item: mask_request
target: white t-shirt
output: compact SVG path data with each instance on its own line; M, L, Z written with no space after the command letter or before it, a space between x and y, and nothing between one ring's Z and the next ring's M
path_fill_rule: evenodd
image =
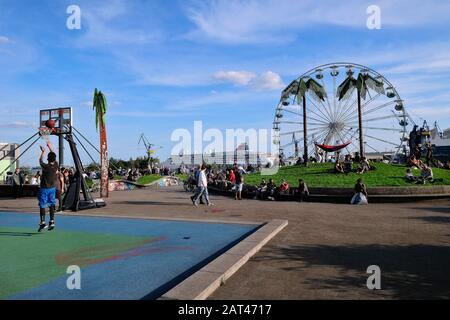
M207 180L206 175L204 170L199 172L198 185L200 187L207 187Z

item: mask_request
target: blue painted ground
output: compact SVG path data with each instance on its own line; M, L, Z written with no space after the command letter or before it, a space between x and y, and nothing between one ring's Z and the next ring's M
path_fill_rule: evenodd
M57 228L53 231L37 235L35 234L38 218L38 214L0 213L0 228L20 228L30 233L28 238L26 232L13 235L27 237L23 241L30 244L37 239L41 241L60 235L80 234L80 238L89 239L102 236L129 239L154 239L148 242L130 246L124 239L124 247L99 247L97 243L64 253L64 248L57 248L65 254L52 255L51 263L66 265L81 264L81 290L68 290L66 284L68 274L60 275L46 282L7 297L9 299L153 299L158 297L239 241L255 231L259 226L249 225L132 219L67 216L57 216ZM27 277L27 273L23 271L28 261L20 261L15 277ZM39 258L40 250L46 250L45 246L32 253L34 264ZM2 232L2 237L14 234L11 232ZM2 269L0 265L0 287L2 279ZM65 241L55 245L64 247ZM10 277L2 281L15 281ZM39 272L46 272L45 265ZM3 255L0 259L8 259Z

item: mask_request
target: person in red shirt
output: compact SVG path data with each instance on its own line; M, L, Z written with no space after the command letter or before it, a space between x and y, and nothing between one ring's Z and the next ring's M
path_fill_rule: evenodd
M232 183L230 184L234 184L236 179L235 176L234 170L230 170L229 173L229 175L228 180Z
M283 179L280 185L279 190L281 192L287 192L289 189L289 184Z

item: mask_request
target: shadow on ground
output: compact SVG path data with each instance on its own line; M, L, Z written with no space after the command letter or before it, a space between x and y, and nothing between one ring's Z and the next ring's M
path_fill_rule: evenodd
M446 214L450 214L450 207L421 207L417 208L414 208L416 211L417 209L426 211L431 212L442 213Z
M9 236L22 237L26 237L38 235L42 234L40 233L36 233L18 232L0 232L0 236Z
M450 222L450 217L436 216L427 216L423 217L412 217L408 219L417 220L421 220L428 223L445 224L449 224Z
M188 206L192 207L192 203L191 202L183 204L177 203L153 201L122 201L120 202L115 202L115 204L129 205L133 205L152 206L150 205L159 206Z
M366 271L369 265L379 265L382 275L382 290L389 290L389 297L396 299L450 299L450 246L417 245L403 246L382 246L378 245L344 246L322 246L293 246L270 249L274 254L256 257L255 261L289 262L289 267L281 268L286 271L304 271L308 268L317 267L327 267L338 268L337 276L329 278L319 275L313 278L306 278L305 282L318 289L330 289L343 292L358 289L365 289L367 279L369 275Z

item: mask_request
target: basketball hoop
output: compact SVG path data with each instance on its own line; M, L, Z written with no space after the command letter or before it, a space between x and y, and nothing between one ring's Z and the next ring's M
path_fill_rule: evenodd
M49 141L49 139L50 135L54 132L54 128L42 127L40 127L39 130L40 137L44 140Z

